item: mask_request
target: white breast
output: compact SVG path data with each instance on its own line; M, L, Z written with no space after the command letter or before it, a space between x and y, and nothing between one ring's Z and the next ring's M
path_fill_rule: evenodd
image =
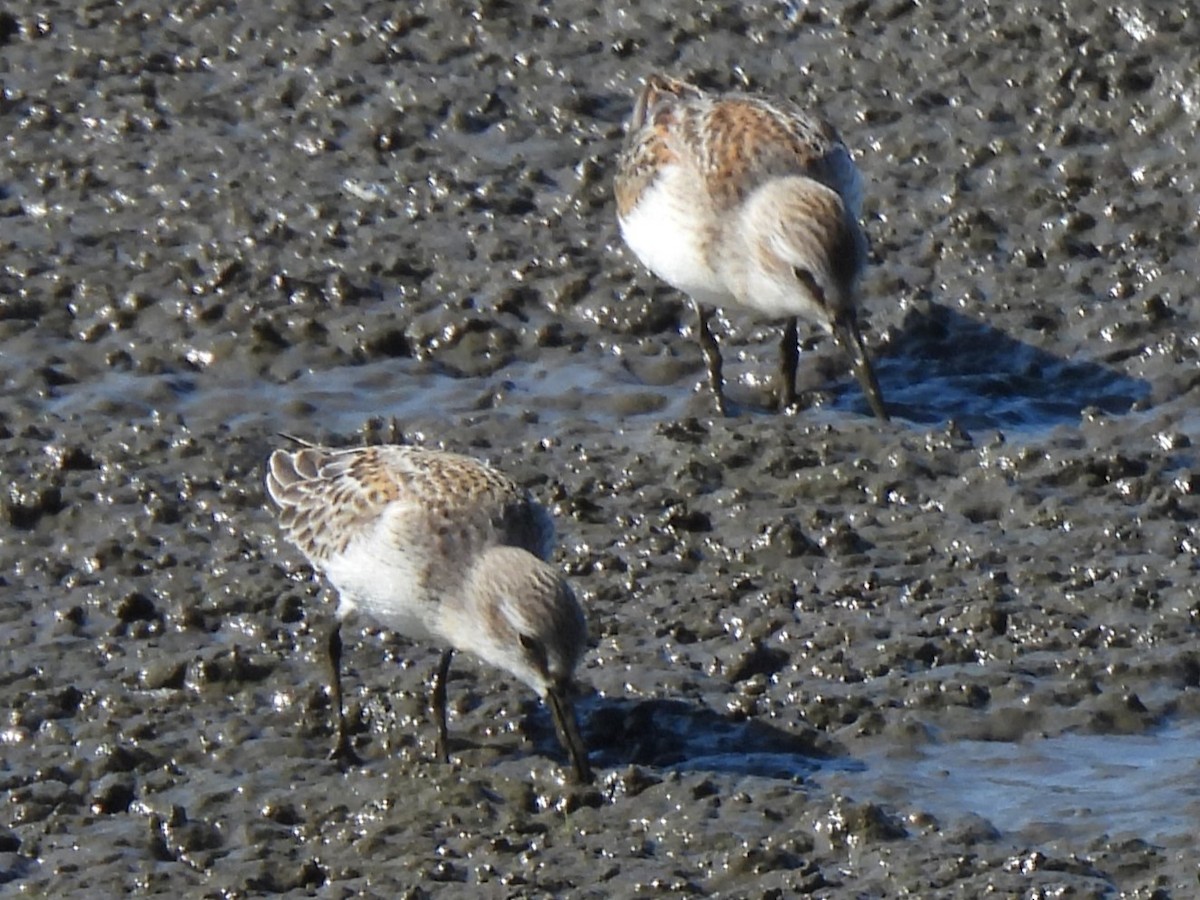
M718 306L733 298L714 268L712 236L715 232L711 209L699 193L699 186L680 169L672 167L663 172L648 188L630 212L619 220L622 237L642 263L660 278L704 304Z
M392 539L386 524L381 520L373 529L365 530L348 544L345 550L328 560L322 568L339 593L339 617L356 608L375 622L409 638L420 640L435 637L439 615L439 599L431 595L425 577L428 561Z

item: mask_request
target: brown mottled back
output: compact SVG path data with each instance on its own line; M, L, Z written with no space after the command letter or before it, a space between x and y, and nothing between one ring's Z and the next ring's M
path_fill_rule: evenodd
M638 98L618 167L615 188L619 215L625 215L667 162L694 166L703 179L709 196L718 208L730 209L768 178L804 175L834 190L842 199L851 221L860 215L861 191L857 169L833 125L791 103L735 93L715 97L690 84L661 75L651 75Z
M548 514L512 480L476 459L451 453L406 446L377 446L344 450L309 447L293 452L275 450L270 459L266 483L269 494L280 509L280 522L292 542L316 565L342 553L358 535L377 529L386 513L395 543L420 548L427 559L443 559L448 552L499 544L520 547L543 559L550 555L554 530Z

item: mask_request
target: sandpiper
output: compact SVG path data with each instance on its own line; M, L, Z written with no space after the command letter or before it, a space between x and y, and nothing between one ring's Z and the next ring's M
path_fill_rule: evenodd
M464 650L508 672L532 688L547 704L577 781L591 782L591 771L571 700L572 676L588 640L584 612L560 572L547 563L555 535L550 514L507 476L470 457L418 447L386 445L342 450L310 446L291 452L277 449L270 457L266 485L287 536L339 591L337 616L328 644L338 733L334 756L344 763L356 760L344 719L340 675L342 618L356 608L384 626L413 639L435 641L445 648L434 676L432 695L439 757L448 761L446 682L453 650Z
M783 410L795 404L799 316L823 325L846 348L872 411L882 420L889 417L857 323L854 286L867 258L867 241L860 227L862 177L834 127L791 103L736 93L712 95L689 83L653 73L637 99L618 166L615 189L621 235L633 252L652 272L690 296L697 313L699 337L718 411L725 415L721 353L708 323L713 307L736 304L772 318L787 318L782 344L778 407Z

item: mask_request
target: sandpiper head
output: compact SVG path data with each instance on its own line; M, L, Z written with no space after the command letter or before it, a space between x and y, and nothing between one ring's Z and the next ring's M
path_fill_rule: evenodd
M854 313L854 285L865 259L865 243L856 224L849 219L836 192L807 177L771 179L748 196L722 244L729 256L729 270L742 277L734 277L733 292L742 303L774 317L801 316L833 332L835 323Z
M775 317L800 316L831 332L849 355L857 377L874 414L885 421L889 416L857 323L854 286L867 258L867 243L855 219L848 215L841 197L835 191L808 177L788 177L771 180L753 191L721 243L732 278L732 292L744 304Z
M464 611L464 620L448 623L447 636L457 647L507 671L534 689L549 706L560 741L569 755L576 779L583 782L592 780L585 747L579 732L572 704L573 673L588 644L585 614L572 590L556 569L523 549L499 545L483 553L467 579L467 591L473 601Z
M518 598L502 596L499 610L515 633L520 650L519 663L525 674L513 667L513 673L542 694L554 686L565 687L571 683L575 667L586 649L586 620L572 590L565 581L558 579L556 584Z
M586 648L587 635L585 615L572 590L556 569L522 548L497 545L482 552L466 575L464 585L467 602L460 610L446 609L445 636L458 648L474 654L514 675L542 696L550 685L569 682L575 667Z

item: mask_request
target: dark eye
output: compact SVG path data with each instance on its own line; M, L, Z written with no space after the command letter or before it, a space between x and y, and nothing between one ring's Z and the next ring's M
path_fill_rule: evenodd
M792 268L797 279L809 290L813 297L821 306L825 306L825 300L824 293L822 289L811 272L807 269L798 266Z
M541 642L531 636L524 634L519 634L518 637L521 645L530 655L539 669L544 672L547 667L547 659L545 649Z

